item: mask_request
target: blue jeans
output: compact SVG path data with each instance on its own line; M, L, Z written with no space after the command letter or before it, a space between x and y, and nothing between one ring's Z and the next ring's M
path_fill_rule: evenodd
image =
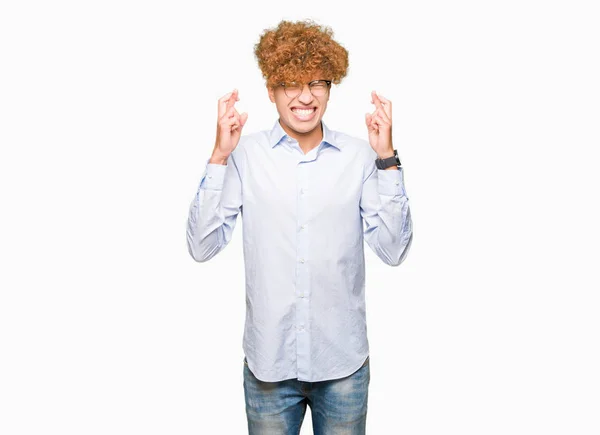
M344 378L315 382L300 381L296 379L289 379L277 382L267 382L257 379L248 367L246 358L244 358L244 389L249 435L299 435L307 404L311 409L313 431L314 435L333 435L337 434L356 435L364 435L366 431L368 388L370 380L369 361L368 356L362 367L352 374Z

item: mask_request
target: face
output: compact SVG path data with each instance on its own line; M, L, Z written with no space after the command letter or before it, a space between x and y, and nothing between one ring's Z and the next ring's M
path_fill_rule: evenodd
M308 136L318 130L320 135L321 120L326 110L330 92L330 90L323 96L317 97L313 96L306 81L301 93L294 98L290 98L286 95L282 86L279 86L274 89L269 88L269 97L271 101L276 104L282 126L289 134L299 137L304 136ZM312 80L327 79L316 73ZM312 112L305 112L306 108Z

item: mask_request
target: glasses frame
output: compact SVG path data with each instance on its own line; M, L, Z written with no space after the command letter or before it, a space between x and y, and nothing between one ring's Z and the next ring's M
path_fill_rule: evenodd
M332 80L317 79L307 83L309 88L309 91L313 97L318 98L327 95L331 87ZM311 85L317 82L325 82L327 85L327 91L324 95L320 96L317 96L312 93L312 89ZM284 92L287 97L290 98L294 98L302 94L304 88L303 84L298 95L291 97L287 94L287 89L286 85L284 82L280 83L279 82L279 86L283 87ZM296 82L291 82L294 83Z

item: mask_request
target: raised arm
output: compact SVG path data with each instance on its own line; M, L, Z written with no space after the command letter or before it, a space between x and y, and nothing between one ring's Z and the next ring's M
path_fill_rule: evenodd
M236 222L238 213L242 210L242 187L240 174L234 151L240 141L242 129L247 119L247 113L239 115L234 106L235 102L239 100L237 89L220 98L218 108L217 137L211 158L206 162L201 180L195 196L190 205L186 231L188 251L194 260L201 262L211 259L227 245L231 239Z
M409 204L404 185L404 170L395 166L385 169L378 169L375 163L375 158L386 158L394 155L394 148L392 142L392 102L372 91L371 97L376 109L372 114L366 114L366 122L369 134L369 143L372 149L368 149L363 176L363 188L360 203L360 211L366 225L364 232L364 238L370 247L382 261L391 266L397 266L407 257L412 241L412 223Z

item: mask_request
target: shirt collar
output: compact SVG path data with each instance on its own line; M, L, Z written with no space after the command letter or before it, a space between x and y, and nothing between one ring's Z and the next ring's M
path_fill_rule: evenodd
M270 133L270 144L272 148L276 145L279 144L282 139L283 138L288 136L284 129L281 126L279 119L277 119ZM339 142L335 140L335 136L334 132L327 127L323 120L321 120L323 131L323 137L322 141L341 150L342 146Z

